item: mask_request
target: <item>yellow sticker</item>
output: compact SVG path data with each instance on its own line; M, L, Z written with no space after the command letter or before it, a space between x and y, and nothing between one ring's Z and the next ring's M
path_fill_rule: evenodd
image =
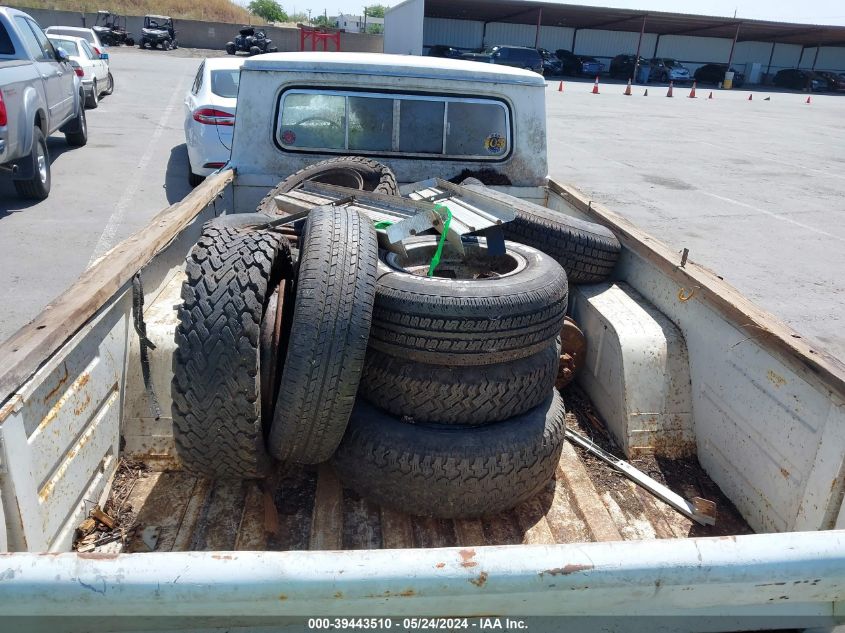
M485 140L484 145L486 150L490 153L497 154L503 152L506 145L506 141L504 137L497 133L491 133Z

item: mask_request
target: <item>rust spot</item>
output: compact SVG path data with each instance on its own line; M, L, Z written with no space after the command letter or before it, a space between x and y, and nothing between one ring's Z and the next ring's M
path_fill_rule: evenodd
M79 416L87 407L91 403L91 398L90 393L86 393L85 400L77 406L74 410L74 415Z
M66 363L63 363L64 375L58 381L55 387L49 392L45 396L43 400L45 404L55 396L62 387L68 380L69 374Z
M484 586L488 579L488 575L486 571L482 571L477 578L473 578L469 579L469 582L480 588Z
M344 596L343 592L339 591L334 594L334 598L337 599L342 599Z
M768 379L778 388L786 384L787 383L786 379L773 371L769 370L767 374Z
M790 476L790 472L786 469L784 467L780 467L780 471L781 475L785 478L787 478Z
M219 560L233 560L236 558L230 555L222 555L214 554L216 555L212 555L212 558Z
M401 592L394 593L390 591L385 591L381 594L371 594L365 597L372 598L378 598L385 597L383 598L398 597L412 597L416 595L416 592L412 589L409 588Z
M115 553L93 552L87 552L83 553L77 553L78 558L84 559L103 560L110 560L118 558L119 554Z
M14 394L5 405L0 408L0 424L4 421L13 413L18 410L23 403L23 397L19 394Z
M834 478L831 483L831 490L832 492L835 488L837 484L838 480L837 478Z
M285 595L285 594L281 594L280 593L279 598L280 601L284 601L288 600L288 596Z
M463 549L458 552L463 562L460 564L464 567L468 568L477 566L478 564L476 561L472 560L476 555L476 551L473 549Z
M569 564L563 567L548 569L540 572L540 576L547 574L555 576L558 575L568 575L576 572L589 570L595 567L591 564Z
M445 563L444 562L440 562L435 565L436 568L441 569L445 567Z

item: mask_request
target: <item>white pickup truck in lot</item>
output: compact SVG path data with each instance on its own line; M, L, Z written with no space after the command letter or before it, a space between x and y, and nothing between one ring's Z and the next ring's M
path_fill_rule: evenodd
M55 49L34 19L24 12L12 8L0 7L0 171L10 171L18 194L26 198L44 199L50 194L50 160L46 138L55 131L63 131L70 146L81 146L87 144L87 125L84 105L85 99L83 88L65 53Z
M397 630L425 627L477 628L476 616L550 616L529 622L528 630L690 630L831 629L845 620L845 366L758 308L716 275L668 248L614 212L547 176L545 85L539 74L467 61L381 55L266 54L246 61L242 67L230 164L94 263L78 281L0 348L0 517L0 625L5 630L268 630L316 628L387 628L386 615ZM239 214L269 211L301 255L294 322L321 324L320 305L301 308L318 288L304 272L310 233L294 235L296 208L322 205L333 189L325 184L267 196L280 179L319 160L358 154L384 163L415 202L391 192L341 196L319 218L347 204L414 204L422 212L454 191L445 183L411 186L429 178L457 179L474 174L489 184L454 188L466 202L555 226L580 227L596 240L619 241L613 272L569 268L569 309L588 339L586 359L575 387L564 389L568 429L592 436L683 496L717 502L702 526L611 470L575 441L558 445L551 479L512 510L464 517L460 508L413 515L400 508L433 501L419 488L412 499L358 495L355 462L272 468L279 410L310 394L279 387L272 430L238 417L187 444L183 425L226 416L263 377L266 364L244 375L238 363L256 351L258 334L220 336L217 344L244 350L241 357L207 356L185 366L184 347L210 335L200 327L222 297L196 283L204 261L247 290L229 296L236 311L248 295L260 311L267 285L244 270L241 259L211 261L208 227L237 225ZM440 336L435 320L389 327L377 290L369 353L414 342L401 334L416 326L420 338ZM319 387L322 397L350 388L345 376L357 361L334 347L320 362L334 367ZM311 334L304 325L291 339L285 364L319 365L295 350ZM248 435L243 464L229 461L234 447L221 439L230 431ZM459 380L472 375L463 352L479 339L467 334L467 348L450 347ZM201 471L254 473L246 479L207 478L184 466L186 455ZM513 270L463 283L468 288L496 288ZM197 390L211 371L232 397ZM427 472L435 458L405 463L404 475ZM263 305L266 316L292 296L281 291ZM352 259L323 275L338 279L360 263ZM360 239L351 229L337 238L352 253ZM384 286L392 255L381 252L379 288ZM428 344L408 352L427 359L443 350ZM478 318L494 330L503 305ZM491 499L464 498L468 506L493 507ZM528 247L520 247L520 271L532 261ZM453 616L443 625L417 616ZM370 322L339 325L341 335ZM593 615L602 621L554 619Z

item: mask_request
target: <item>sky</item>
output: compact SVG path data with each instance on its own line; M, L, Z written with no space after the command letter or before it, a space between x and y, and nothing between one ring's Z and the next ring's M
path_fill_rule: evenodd
M688 13L732 17L735 11L737 17L744 18L804 23L845 25L845 0L805 0L801 2L778 0L709 0L705 2L684 2L677 0L614 0L584 1L570 0L570 4ZM303 12L310 8L313 16L324 12L324 8L332 16L340 12L360 15L364 5L379 3L375 1L365 2L358 0L329 0L322 2L309 2L305 0L282 0L280 3L287 12ZM398 0L383 0L379 4L390 5L398 4ZM239 4L246 5L250 0L234 0Z

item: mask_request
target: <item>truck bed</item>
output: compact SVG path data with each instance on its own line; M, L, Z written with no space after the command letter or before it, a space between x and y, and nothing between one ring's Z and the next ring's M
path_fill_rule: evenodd
M217 550L330 550L564 543L745 534L752 531L695 460L664 460L646 456L631 463L686 497L699 496L715 501L719 510L715 526L701 526L683 516L582 449L566 443L555 477L537 497L506 513L472 520L445 520L411 516L370 502L343 486L329 465L291 469L266 482L213 482L182 471L154 472L141 462L122 462L105 509L119 521L115 529L123 532L124 551L134 552L158 551ZM611 451L615 449L582 391L572 387L564 391L568 425Z

